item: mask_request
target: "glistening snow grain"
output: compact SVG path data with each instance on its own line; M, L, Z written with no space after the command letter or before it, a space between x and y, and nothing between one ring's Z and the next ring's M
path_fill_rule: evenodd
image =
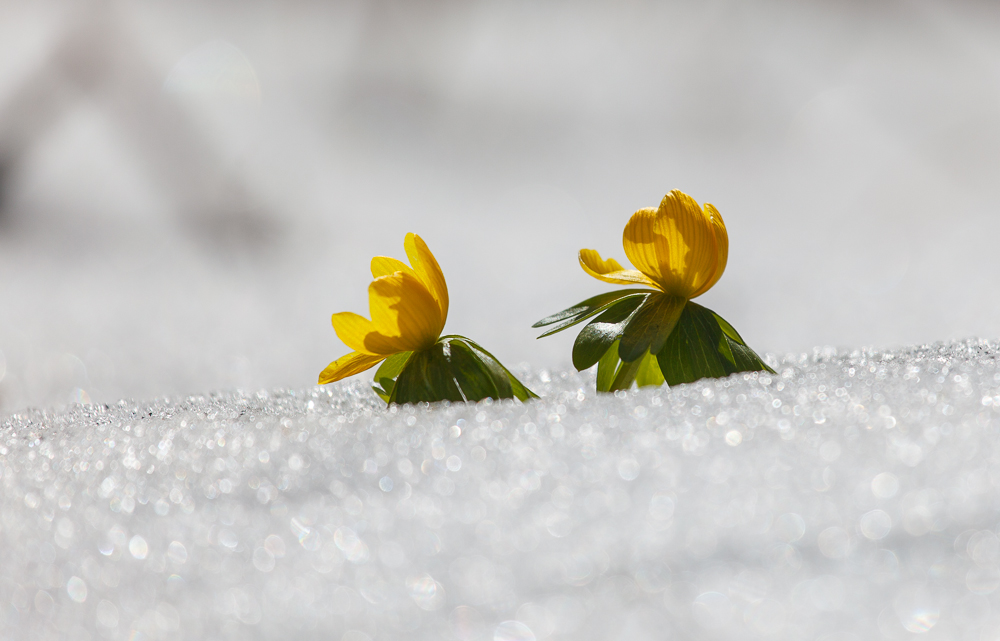
M778 375L746 374L679 387L596 397L590 375L517 372L544 397L542 401L386 408L359 382L300 392L240 393L9 415L0 434L0 602L0 633L9 638L150 639L594 639L905 639L982 639L999 629L1000 372L994 343L974 341L887 352L824 353L772 362Z

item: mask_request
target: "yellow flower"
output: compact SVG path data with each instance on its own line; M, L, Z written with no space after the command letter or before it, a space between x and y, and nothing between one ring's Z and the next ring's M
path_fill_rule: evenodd
M728 234L720 213L710 204L701 207L693 198L675 189L663 198L658 208L641 209L633 215L624 229L623 244L627 257L637 269L625 269L614 259L603 260L596 250L584 249L579 252L579 263L589 275L611 284L644 285L654 289L632 288L599 294L539 321L533 327L551 326L539 338L554 334L589 320L573 344L573 364L580 372L597 364L596 388L600 393L627 389L634 384L641 386L689 383L705 377L721 377L738 372L772 370L750 349L732 326L716 313L690 300L708 291L724 273L728 256Z
M675 189L663 198L658 208L646 208L637 210L624 229L623 243L626 256L637 269L626 270L614 259L603 260L595 249L584 249L579 252L579 263L588 274L605 282L630 285L641 284L656 288L668 295L690 300L708 291L720 278L725 268L728 254L728 236L722 217L713 205L706 203L703 209L692 197Z
M372 259L371 269L374 280L369 287L369 301L371 320L350 312L332 314L332 324L339 338L354 351L332 362L319 376L319 384L331 383L364 371L397 353L424 350L434 345L442 333L448 313L448 292L444 276L435 258L423 240L412 232L405 236L404 246L410 265L389 257L378 256Z

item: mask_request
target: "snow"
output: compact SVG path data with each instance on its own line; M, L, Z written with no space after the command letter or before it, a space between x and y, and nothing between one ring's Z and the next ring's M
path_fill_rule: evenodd
M1000 410L1000 374L997 343L966 341L884 352L820 350L800 357L770 358L778 374L746 374L684 386L596 396L592 375L522 369L517 373L543 398L537 401L385 408L360 380L302 391L242 392L20 412L5 418L0 435L0 566L0 630L6 639L456 639L460 640L621 639L994 639L1000 620L995 610L1000 582L997 504Z

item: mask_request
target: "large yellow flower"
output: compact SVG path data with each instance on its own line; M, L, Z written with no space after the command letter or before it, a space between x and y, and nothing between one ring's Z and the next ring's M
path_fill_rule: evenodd
M350 312L332 314L332 324L339 338L354 351L332 362L319 376L319 384L327 384L364 371L397 353L423 350L433 346L441 335L447 318L449 301L446 282L440 267L424 241L412 232L405 236L404 246L410 265L389 257L379 256L372 258L371 269L374 280L369 287L369 301L371 320Z
M726 267L728 252L728 236L722 217L713 205L706 203L703 208L691 197L678 190L673 190L663 198L658 208L646 208L636 211L626 226L623 235L623 243L626 256L637 269L626 270L614 259L603 260L595 249L584 249L579 252L579 263L588 274L605 282L630 285L641 284L656 288L668 295L690 300L704 293L718 281Z
M627 257L637 269L626 269L613 259L602 259L597 251L585 248L579 252L579 263L588 274L604 282L626 285L643 285L649 288L632 288L599 294L539 321L533 327L552 326L539 337L548 336L589 320L573 344L573 364L580 372L597 364L596 390L603 392L627 389L635 382L639 386L688 383L706 377L719 377L746 371L771 371L755 352L749 348L733 327L718 314L691 301L710 289L724 273L728 256L728 234L720 213L709 203L703 207L685 193L674 189L663 198L658 208L641 209L634 213L624 229L623 244Z

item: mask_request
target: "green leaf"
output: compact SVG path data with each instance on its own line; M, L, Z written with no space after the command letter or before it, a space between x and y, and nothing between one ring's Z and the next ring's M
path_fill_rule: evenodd
M742 345L746 344L734 327L713 311L712 314L722 330L724 334L725 334L731 339Z
M604 293L583 301L572 307L538 321L532 326L536 328L556 323L560 323L541 334L538 338L545 337L564 330L577 324L599 313L615 303L626 298L644 296L650 294L651 290L635 289L628 289Z
M738 333L731 325L715 312L711 312L714 318L722 330L731 353L733 357L732 361L735 366L737 372L750 371L765 371L775 373L745 342Z
M724 335L721 328L710 315L705 314L706 309L693 303L686 306L677 323L675 330L657 356L661 371L667 383L673 385L692 382L704 377L722 377L728 375L735 366L725 367L730 362L718 351L720 339Z
M624 329L635 312L653 294L646 294L642 296L630 297L614 303L584 327L578 336L573 346L572 357L574 366L580 371L590 368L601 359L608 350L622 335Z
M604 307L623 297L651 293L649 289L627 289L603 293L588 299L562 311L547 317L535 323L532 327L537 328L555 323L571 317L589 313Z
M412 352L402 352L393 355L387 358L376 371L372 385L373 389L384 401L388 403L395 385L395 380L403 369L406 363L412 354Z
M630 388L635 381L643 359L637 359L631 362L621 361L609 391L626 390Z
M677 323L687 301L682 298L656 293L647 297L641 306L629 320L620 336L621 340L618 352L619 358L625 362L635 361L643 356L647 351L655 354L661 350Z
M735 367L737 372L748 371L766 371L773 374L776 372L771 368L748 346L732 342L730 342L730 347L735 358Z
M608 309L581 331L581 337L592 327L604 321L627 316L621 339L608 342L607 337L614 337L614 328L602 328L601 332L594 331L581 348L574 346L574 363L577 364L577 351L588 358L579 363L586 365L593 352L604 348L598 361L596 388L598 392L610 392L631 387L634 381L639 387L687 383L706 377L721 377L744 371L772 371L744 342L732 326L712 311L689 301L682 307L671 331L667 331L668 324L647 319L642 322L635 321L644 310L675 309L669 299L665 301L644 302L629 315L626 308L620 309L613 315L618 306ZM635 326L644 333L652 348L660 340L664 341L658 354L649 349L631 361L621 359L621 345Z
M506 375L502 368L488 357L484 358L463 341L456 339L451 339L449 343L451 350L451 366L454 377L467 401L477 401L487 398L513 398L512 390Z
M523 401L538 397L513 376L493 355L468 338L453 335L442 337L427 350L391 356L376 373L377 384L372 387L389 403L407 403L449 401L477 401L487 398L517 398Z
M401 403L435 402L444 400L455 401L465 401L453 375L450 362L451 354L450 345L445 341L439 341L426 350L414 352L398 376L390 398L390 402Z
M540 397L528 388L515 377L508 372L509 380L512 386L512 390L515 397L524 403L530 399L538 399Z
M737 371L767 371L771 373L775 373L752 349L747 346L745 342L732 325L716 313L712 312L715 319L719 324L728 340L730 348L734 356Z
M598 365L596 388L598 392L610 392L616 374L621 362L618 356L618 349L619 341L616 340L600 359Z
M697 304L689 302L685 306L675 327L663 347L656 355L660 370L669 385L688 383L707 377L716 378L743 371L770 370L743 341L732 327L713 312Z
M644 357L630 363L622 362L618 355L619 342L615 341L598 362L596 388L598 392L611 392L621 389L628 389L635 381L640 387L649 386L658 386L663 384L664 379L659 369L655 356L647 353Z
M524 402L532 398L539 398L537 395L525 386L505 367L489 352L480 345L474 341L465 337L455 336L454 338L460 339L468 345L475 352L477 352L482 359L495 375L496 368L500 369L506 377L511 389L513 396ZM504 396L504 398L510 398L510 396Z
M635 380L638 387L656 386L660 386L664 384L665 380L661 372L655 355L648 352L642 358Z

